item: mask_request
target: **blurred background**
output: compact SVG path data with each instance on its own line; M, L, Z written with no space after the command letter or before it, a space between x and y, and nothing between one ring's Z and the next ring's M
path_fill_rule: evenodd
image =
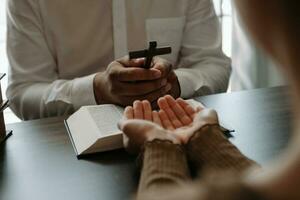
M280 72L277 71L275 63L271 62L267 55L266 55L257 47L253 45L253 43L244 30L232 3L231 0L213 0L215 6L216 12L219 17L222 26L223 40L223 50L225 54L232 58L233 62L232 64L233 70L228 92L250 89L276 86L284 84L284 81L281 76ZM6 56L6 0L0 0L0 73L7 73L8 67L8 62ZM12 112L9 108L5 112L6 123L11 123L20 121ZM5 91L7 87L7 76L1 83L2 91ZM5 99L5 92L2 93Z
M8 63L6 55L6 0L0 0L0 73L6 73L7 75L8 68ZM4 111L5 118L5 122L7 123L11 123L20 121L9 108ZM2 94L4 99L6 99L6 95L5 93L7 86L7 76L1 81Z

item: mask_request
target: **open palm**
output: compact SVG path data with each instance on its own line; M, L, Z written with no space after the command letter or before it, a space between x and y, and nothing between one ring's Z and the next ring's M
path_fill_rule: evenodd
M124 145L130 152L138 152L141 146L147 141L151 141L155 139L168 140L174 143L182 144L186 143L193 134L202 126L208 123L214 124L218 122L217 114L214 110L203 108L205 107L199 107L195 109L185 101L180 98L176 100L168 95L157 100L160 110L158 111L152 111L151 104L147 101L135 101L132 107L126 107L124 114L124 119L119 124L119 128L124 132Z

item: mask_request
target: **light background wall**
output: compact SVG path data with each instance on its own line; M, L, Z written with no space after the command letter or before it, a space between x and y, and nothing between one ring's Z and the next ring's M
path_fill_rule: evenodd
M8 67L8 62L6 56L6 11L6 0L0 0L0 72L3 73L7 73ZM5 117L6 124L7 123L18 122L20 121L9 108L4 111ZM3 98L6 99L5 90L6 92L7 84L7 75L1 82L1 86L2 90Z

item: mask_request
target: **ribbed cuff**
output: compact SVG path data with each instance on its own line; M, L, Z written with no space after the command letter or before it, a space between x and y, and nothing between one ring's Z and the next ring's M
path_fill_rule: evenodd
M187 145L188 158L195 164L198 169L213 170L229 170L242 171L256 164L255 162L249 159L242 154L228 139L224 137L219 125L206 125L199 130L191 139Z
M96 74L95 74L84 77L75 79L74 80L72 90L72 102L75 110L77 110L81 107L87 105L97 105L94 94L93 85L94 78Z
M179 145L174 144L168 141L154 140L154 141L146 143L144 149L143 160L142 173L141 175L138 193L140 193L146 190L154 191L163 190L163 188L171 186L178 186L184 184L190 178L190 174L185 153L182 147Z

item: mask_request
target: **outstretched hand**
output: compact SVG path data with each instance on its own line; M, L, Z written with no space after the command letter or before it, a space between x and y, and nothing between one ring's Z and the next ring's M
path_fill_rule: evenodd
M193 134L204 125L209 124L218 124L218 119L216 111L202 107L195 109L185 101L180 98L176 100L168 94L167 96L163 97L158 100L158 104L160 108L160 111L153 111L149 102L147 101L135 101L132 107L126 107L123 120L119 124L119 128L124 132L124 145L127 150L134 153L139 151L141 146L147 141L151 141L155 139L166 140L170 141L176 144L183 144L187 143Z
M168 129L169 130L175 130L177 129L186 127L191 126L197 113L198 113L205 108L203 107L199 107L195 109L183 99L179 98L176 101L172 96L168 95L164 97L161 97L158 101L158 105L160 109L159 114L161 118L161 119L165 119L163 124L164 128Z
M181 139L168 130L163 127L164 122L168 118L160 118L158 111L152 111L151 105L149 101L143 100L145 101L134 101L133 107L129 106L125 109L123 118L118 125L120 129L124 132L123 138L124 146L128 151L132 153L136 153L140 151L141 146L146 142L151 141L156 139L172 141L170 142L177 144L181 144Z

